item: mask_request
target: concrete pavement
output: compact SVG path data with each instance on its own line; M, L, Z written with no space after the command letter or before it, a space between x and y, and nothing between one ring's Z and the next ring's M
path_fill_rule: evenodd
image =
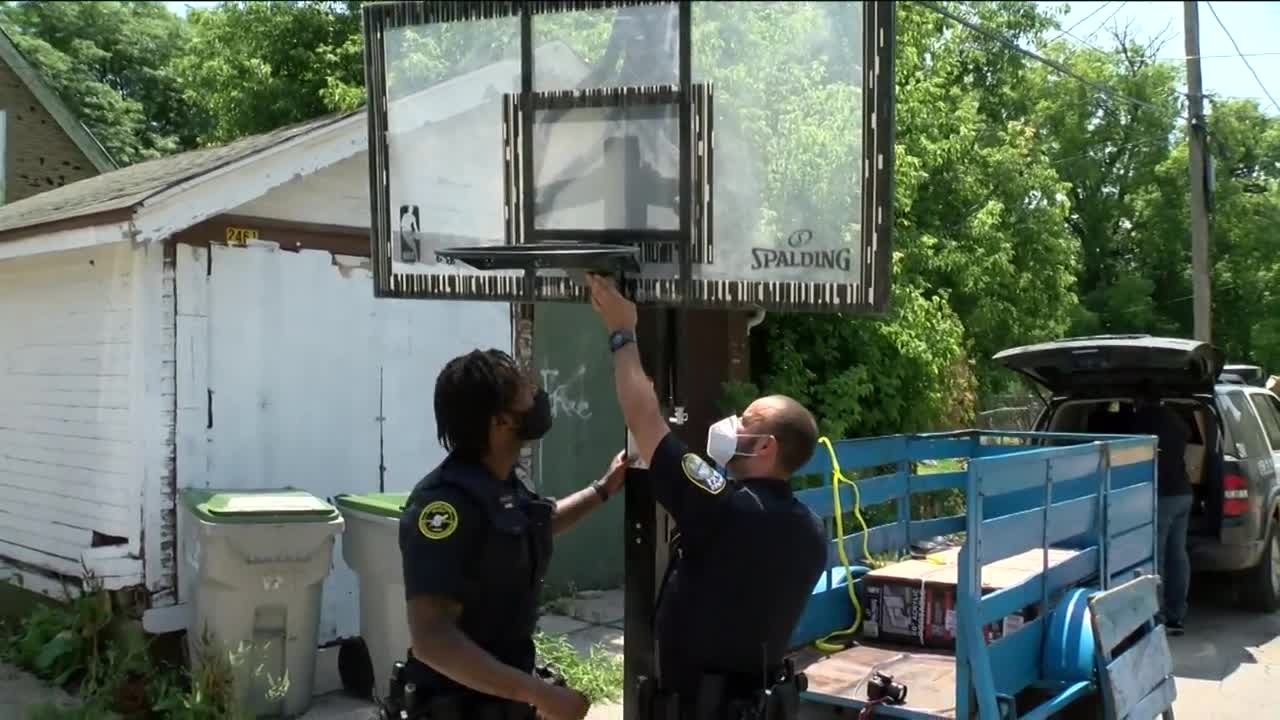
M1275 683L1280 684L1280 614L1265 615L1235 608L1236 593L1219 580L1198 578L1185 636L1169 639L1175 658L1178 697L1174 710L1178 717L1208 720L1257 720L1280 716L1275 700L1280 694Z

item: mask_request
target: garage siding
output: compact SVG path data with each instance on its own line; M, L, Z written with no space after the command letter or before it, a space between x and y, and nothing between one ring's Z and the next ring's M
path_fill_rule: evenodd
M47 582L49 574L75 580L84 576L86 566L110 588L141 583L141 516L142 478L137 471L139 455L134 432L133 349L135 338L136 258L132 247L123 243L79 251L49 254L0 262L0 563L23 569L22 577Z

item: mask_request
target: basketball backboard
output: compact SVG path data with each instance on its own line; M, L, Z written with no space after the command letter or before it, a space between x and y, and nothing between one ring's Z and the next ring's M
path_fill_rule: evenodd
M467 263L478 249L565 242L636 247L634 260L618 267L630 296L647 305L785 311L877 312L887 304L893 212L893 3L885 2L396 2L365 5L375 293L391 297L530 302L586 300L582 287L564 270L546 265L534 276L490 262L485 270Z

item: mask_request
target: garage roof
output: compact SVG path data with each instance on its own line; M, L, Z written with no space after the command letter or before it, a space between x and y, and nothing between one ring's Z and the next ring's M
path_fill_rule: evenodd
M64 186L0 208L0 241L17 229L28 229L34 232L49 224L67 225L71 220L117 211L131 210L162 193L211 172L250 158L260 153L365 112L361 111L330 116L282 128L266 134L248 137L223 146L197 150L141 163Z

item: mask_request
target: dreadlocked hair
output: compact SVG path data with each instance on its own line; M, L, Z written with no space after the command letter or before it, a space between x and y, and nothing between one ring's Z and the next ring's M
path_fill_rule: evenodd
M488 451L490 422L494 417L510 408L515 401L521 385L522 372L512 357L503 351L492 349L486 351L476 350L455 358L446 365L437 378L434 395L434 409L439 442L447 451L467 460L478 461Z

